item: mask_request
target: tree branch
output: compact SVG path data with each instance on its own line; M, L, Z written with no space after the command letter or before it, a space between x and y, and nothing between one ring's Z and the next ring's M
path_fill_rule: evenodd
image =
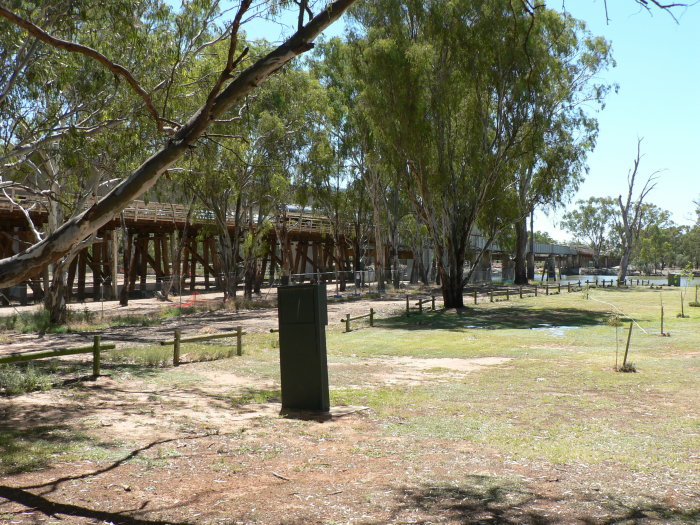
M335 0L299 31L278 47L240 73L233 81L216 96L211 104L205 104L156 152L106 195L84 212L60 226L57 230L23 252L0 260L0 289L28 279L38 268L55 261L67 253L78 243L106 224L131 202L153 187L161 175L186 153L212 123L232 107L244 100L247 95L296 56L313 48L313 39L340 17L356 0Z
M123 77L131 87L143 100L147 109L155 121L159 131L165 131L164 120L160 117L150 96L138 83L131 73L124 67L111 61L99 52L89 47L73 42L56 38L34 24L30 21L23 18L4 7L0 6L0 15L16 25L26 30L29 34L42 41L56 48L75 53L81 54L95 60L105 66L114 74Z

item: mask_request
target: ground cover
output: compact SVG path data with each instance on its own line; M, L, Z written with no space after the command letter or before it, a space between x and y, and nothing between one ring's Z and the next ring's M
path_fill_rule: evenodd
M177 368L153 366L136 358L143 343L128 345L104 362L105 376L94 381L76 380L53 390L0 399L0 522L17 523L569 523L693 523L700 519L700 414L697 395L700 378L700 315L683 320L669 315L664 326L670 337L659 336L660 293L667 298L671 292L646 289L633 290L601 289L578 293L483 304L458 311L391 316L388 305L372 329L360 321L346 334L335 309L327 333L332 406L354 408L328 422L279 418L279 378L276 335L258 329L247 338L244 356L211 361L192 360ZM615 373L616 348L620 361L630 320L636 321L629 353L638 373ZM227 350L226 340L212 345L212 352ZM358 312L373 304L354 304ZM391 308L400 312L400 299Z

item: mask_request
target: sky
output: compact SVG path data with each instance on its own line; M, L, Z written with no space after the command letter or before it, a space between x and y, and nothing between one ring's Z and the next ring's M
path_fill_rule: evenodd
M693 200L700 196L700 4L674 11L678 24L666 13L656 10L651 14L631 0L608 0L609 21L606 20L604 3L600 0L566 0L565 7L575 17L585 21L593 34L603 36L610 41L617 66L600 76L601 81L619 84L619 92L608 96L605 108L597 114L599 133L596 149L588 156L589 173L574 199L586 199L591 196L626 196L628 174L636 155L637 138L642 138L642 158L638 175L644 182L651 173L660 170L657 186L649 195L648 201L672 212L672 219L679 224L693 224L695 219ZM547 217L540 213L536 218L535 229L549 231L557 240L565 240L569 235L556 227L562 213L556 212Z
M647 201L672 212L672 219L678 224L693 224L695 219L693 200L700 198L700 48L700 2L688 8L677 8L673 12L677 20L665 12L655 9L647 11L633 0L607 0L608 19L604 0L550 0L547 6L557 9L564 8L577 18L585 21L592 34L602 36L611 42L616 66L601 74L596 81L620 85L617 93L611 92L602 111L594 113L600 123L596 149L588 157L589 173L570 203L548 214L536 213L535 230L548 231L556 240L565 241L571 237L557 226L564 212L572 207L577 199L586 199L591 196L616 196L627 193L627 176L636 156L637 140L642 139L642 157L638 177L640 187L652 173L659 171L657 184ZM278 41L291 32L288 26L257 23L245 26L250 37L264 37L271 41ZM345 26L341 21L325 31L326 37L341 35Z

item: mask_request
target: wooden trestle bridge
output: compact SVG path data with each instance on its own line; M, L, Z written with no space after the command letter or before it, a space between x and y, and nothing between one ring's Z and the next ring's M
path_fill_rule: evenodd
M189 208L183 205L154 202L135 201L97 232L97 241L81 250L68 267L66 288L67 300L115 299L124 283L123 270L128 267L128 290L141 295L158 289L159 283L169 281L174 274L180 276L182 286L194 291L196 286L221 287L222 267L217 228L209 211L194 211L188 220ZM329 218L298 212L289 212L282 220L270 216L269 221L284 221L290 270L293 276L315 274L324 280L339 271L350 281L351 272L358 270L360 257L368 263L376 259L373 241L369 238L362 246L350 226L344 226L335 237ZM36 201L36 197L19 191L10 193L10 200L0 194L0 258L12 256L34 243L34 236L26 218L27 211L37 228L48 221L47 202ZM280 276L282 251L274 229L270 228L263 241L264 253L258 257L257 278ZM10 298L25 303L30 288L35 299L39 298L48 279L48 269L37 268L36 275L26 283L0 291L0 304L7 304ZM558 258L559 265L583 266L582 254L567 247L555 245L537 245L535 252L539 260ZM398 258L407 265L413 267L413 252L398 248ZM490 253L488 259L483 261L478 280L490 280ZM237 228L231 217L226 223L232 236ZM477 250L484 239L475 235L471 242ZM247 224L237 230L243 235L250 231ZM390 261L392 248L386 245L386 260ZM181 245L182 251L177 264L175 255ZM507 254L501 254L505 265L510 262ZM491 253L500 253L498 247L494 245ZM241 256L237 255L236 263L241 262ZM123 239L125 230L129 242Z
M80 251L67 269L67 299L80 301L91 295L95 298L114 298L123 284L120 274L125 266L129 266L129 290L143 292L156 288L158 282L169 280L173 273L178 273L193 291L196 283L207 288L219 285L222 268L214 222L207 212L195 211L188 221L188 206L155 202L133 201L128 208L98 231L96 242ZM347 230L340 232L339 249L336 253L331 221L327 218L301 213L290 213L284 218L291 255L291 270L293 274L316 273L320 274L336 268L348 271L353 270L355 255ZM31 202L26 195L18 192L9 200L0 194L0 259L20 252L35 241L22 207L11 202L22 202L37 227L46 223L48 216L45 205L26 206ZM263 243L267 251L260 257L262 274L273 275L282 262L274 227L270 229ZM37 268L37 275L19 287L2 291L1 302L12 296L26 301L27 285L36 295L41 293L41 278L46 269ZM179 273L173 263L175 251L182 244ZM124 244L133 247L130 264L125 264ZM128 244L121 239L124 224L129 238ZM235 227L233 219L228 219L228 230L233 234ZM249 231L243 226L241 235Z

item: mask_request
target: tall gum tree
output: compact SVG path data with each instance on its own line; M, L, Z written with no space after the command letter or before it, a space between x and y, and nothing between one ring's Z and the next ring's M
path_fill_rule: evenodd
M244 51L238 47L240 25L251 14L252 0L242 0L233 11L234 17L226 26L221 37L229 40L229 53L218 74L213 74L205 102L183 123L169 123L167 118L159 113L148 93L128 71L93 49L68 40L55 38L30 20L1 5L0 16L48 45L70 53L79 53L98 61L111 71L126 80L135 97L148 107L155 122L164 135L160 145L155 152L124 177L122 182L82 213L58 227L55 231L19 254L0 260L0 289L22 281L34 274L37 267L42 267L60 258L112 219L133 200L147 192L167 169L173 167L195 144L210 125L236 107L263 82L294 58L312 48L314 39L345 12L356 0L337 0L330 3L282 44L242 71L235 70ZM304 19L301 12L300 21Z
M533 125L534 109L547 94L566 105L565 96L553 94L572 58L570 47L576 45L575 34L565 30L561 15L540 8L534 15L521 4L507 1L487 2L483 1L425 2L406 0L383 0L359 6L355 13L364 33L356 39L358 74L365 84L361 102L373 126L374 137L383 143L384 160L402 173L402 185L417 215L426 226L436 251L437 266L446 307L463 307L464 264L468 253L470 236L486 210L496 208L493 203L506 194L514 184L514 174L537 141L546 142L548 135L553 137L554 120L544 111L542 127Z

